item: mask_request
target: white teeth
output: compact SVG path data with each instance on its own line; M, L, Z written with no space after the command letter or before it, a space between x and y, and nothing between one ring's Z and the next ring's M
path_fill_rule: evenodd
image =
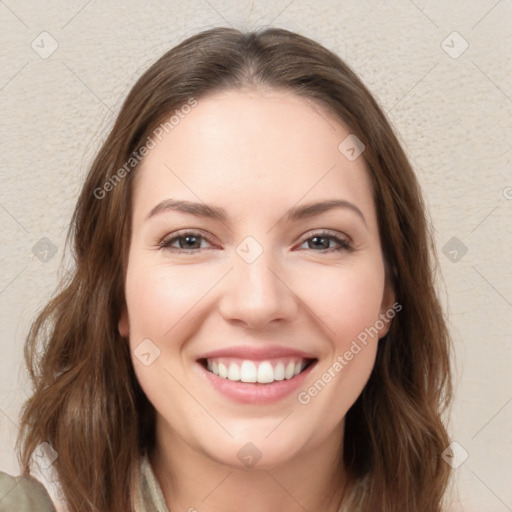
M219 377L233 381L241 381L247 383L260 383L265 384L277 381L288 380L301 373L306 365L306 360L296 360L280 361L273 364L269 361L254 362L250 360L246 360L235 362L227 358L219 358L215 360L207 360L207 369Z
M219 363L218 367L219 375L222 378L227 378L228 374L227 368L226 367L223 363Z
M275 379L274 374L274 370L272 366L269 362L265 361L259 365L258 370L257 381L261 383L272 383Z
M240 380L240 368L237 364L233 363L231 363L228 370L228 373L227 377L229 380L236 381Z
M285 376L285 371L284 364L282 363L278 363L275 368L274 371L274 379L279 381L284 380Z
M242 363L240 373L242 382L249 382L253 383L258 381L258 372L255 364L251 361L245 361Z

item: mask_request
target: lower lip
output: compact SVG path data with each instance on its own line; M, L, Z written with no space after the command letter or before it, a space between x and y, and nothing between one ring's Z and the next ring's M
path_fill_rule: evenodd
M276 381L268 384L254 383L246 383L222 378L210 372L201 364L197 363L213 388L225 396L238 402L250 404L269 404L277 402L281 400L292 393L303 385L305 379L316 364L316 361L298 375L288 380Z

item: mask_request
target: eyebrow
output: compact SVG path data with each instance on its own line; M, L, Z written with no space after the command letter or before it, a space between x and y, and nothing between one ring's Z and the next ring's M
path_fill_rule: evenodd
M219 221L224 223L228 220L228 216L225 210L221 207L184 200L166 199L156 205L146 216L146 220L167 211L177 211L194 215L200 217ZM331 199L318 202L313 202L293 207L286 213L286 219L288 222L300 220L316 216L336 208L349 209L358 215L366 226L366 220L361 210L354 204L346 200L336 199Z

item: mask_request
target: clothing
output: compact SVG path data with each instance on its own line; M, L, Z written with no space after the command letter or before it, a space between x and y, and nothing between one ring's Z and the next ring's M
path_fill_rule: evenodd
M14 477L0 471L0 512L55 512L55 508L44 486L34 478L27 476ZM169 512L162 493L147 457L143 457L141 461L141 478L136 500L136 512Z
M0 471L0 512L54 512L55 509L45 488L36 480L28 476L13 477Z
M46 490L41 483L31 477L26 476L14 477L0 471L0 512L57 512ZM160 487L152 469L148 457L144 456L141 460L141 473L140 486L137 493L135 511L140 512L169 512Z
M139 491L136 500L135 512L169 512L159 484L153 472L151 465L147 456L143 456L141 463L141 479Z

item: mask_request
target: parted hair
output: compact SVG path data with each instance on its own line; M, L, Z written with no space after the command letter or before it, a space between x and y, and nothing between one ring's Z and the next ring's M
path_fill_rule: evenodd
M362 155L370 176L382 249L397 302L403 307L392 321L388 334L379 341L374 369L364 389L346 415L343 451L339 456L348 476L343 502L351 512L441 512L450 478L450 468L440 455L450 442L443 419L453 397L450 364L451 345L447 323L436 289L437 260L431 227L416 176L386 116L361 80L337 55L309 38L277 27L244 32L229 28L215 28L193 35L164 54L138 79L125 100L111 130L90 167L77 202L67 239L74 258L73 268L60 284L49 303L42 309L32 325L25 344L25 357L34 391L23 407L18 445L19 458L25 474L31 470L31 455L40 442L48 442L59 455L53 464L70 512L125 512L133 510L141 457L155 447L155 411L136 380L128 342L118 333L118 320L125 304L124 285L131 232L133 182L137 166L120 176L119 171L138 151L159 124L186 103L223 90L266 87L289 91L329 111L366 145ZM108 181L113 184L107 193L98 193Z

